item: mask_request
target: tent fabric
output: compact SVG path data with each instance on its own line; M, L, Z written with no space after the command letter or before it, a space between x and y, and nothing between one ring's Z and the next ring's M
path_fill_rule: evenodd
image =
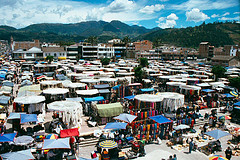
M145 92L151 92L155 90L152 88L143 88L145 89L140 89L140 91Z
M156 95L150 94L141 94L137 95L133 98L139 101L146 102L161 102L163 99L160 97Z
M75 98L66 98L66 101L70 101L83 102L82 98L81 97L77 97Z
M12 142L17 134L18 133L9 133L5 134L0 134L0 142Z
M100 85L94 85L94 88L97 89L105 89L110 88L109 84L102 84Z
M26 145L30 144L35 140L30 136L19 136L21 137L17 137L14 142L16 146L17 145Z
M211 92L214 92L216 90L208 89L203 89L200 91L209 93Z
M69 92L69 90L68 89L58 88L50 88L42 91L44 92L42 93L47 94L56 95L61 94L65 94Z
M240 106L240 101L233 104L236 106Z
M46 100L44 96L25 96L21 97L18 97L14 99L15 104L16 103L25 104L35 104L43 102Z
M114 119L120 120L124 121L128 123L133 123L131 122L137 118L137 116L129 114L123 113L121 114L120 115L113 118Z
M205 134L210 136L217 140L225 136L231 135L230 134L230 133L217 129L215 130L213 130L205 133Z
M75 92L79 95L94 95L99 93L100 92L96 89L92 89L88 90L78 90Z
M170 123L174 122L173 121L167 118L162 115L157 115L159 116L155 116L149 117L149 118L160 124Z
M5 95L1 96L0 97L0 104L5 104L5 105L9 103L10 97L8 96L3 96Z
M13 87L14 85L14 83L10 81L3 81L2 83L2 87L3 86Z
M118 88L122 85L117 85L111 88L114 90L120 89Z
M117 102L119 103L102 104L98 104L96 105L98 112L99 116L102 117L113 117L118 115L122 113L123 113L123 105L122 107L121 103Z
M79 136L79 132L78 128L73 128L71 129L65 129L60 131L60 137L62 138L75 136Z
M88 98L84 98L84 100L86 103L89 102L100 101L104 101L105 100L104 97L100 96L96 97Z
M12 160L17 160L15 159L21 160L34 159L36 158L32 155L31 150L32 149L27 149L29 150L24 150L15 152L11 152L3 154L1 154L1 156L3 159Z
M70 138L62 138L58 139L45 139L43 145L42 149L68 149L72 148L70 146Z
M11 112L7 119L7 120L16 119L20 119L20 115L23 114L27 114L25 113L24 113L20 112L22 113L18 112Z
M224 95L224 98L234 98L234 96L228 93L224 94L221 95Z
M181 124L177 126L173 129L177 130L180 130L190 128L188 125Z
M104 94L107 93L111 93L109 89L99 89L99 93L102 94L100 93Z
M128 96L124 97L124 99L131 100L133 100L135 96L136 95L130 95L132 96Z
M37 122L38 121L37 116L36 114L20 114L20 123L35 122Z
M109 124L108 122L104 128L105 129L126 129L127 123L117 122L110 122Z

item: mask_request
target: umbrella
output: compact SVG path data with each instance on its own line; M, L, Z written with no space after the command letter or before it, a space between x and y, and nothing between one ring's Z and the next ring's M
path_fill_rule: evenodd
M108 149L116 148L118 146L116 142L111 140L107 140L103 141L99 143L99 147L103 148Z
M37 116L36 114L21 114L20 117L20 123L34 122L37 122L38 121Z
M126 129L127 123L115 122L110 122L112 123L107 123L105 127L103 128L106 129Z
M220 115L219 120L228 120L232 118L229 116L221 116Z
M17 137L15 140L15 144L18 145L26 145L30 144L35 140L30 136L19 136L21 137Z
M230 135L230 133L216 129L217 130L213 130L205 133L205 134L210 136L217 140L221 138L222 137L229 135Z
M58 135L54 134L49 134L44 138L49 139L58 139Z
M44 142L42 149L71 149L70 144L70 138L61 138L59 139L45 139Z
M191 128L187 125L181 124L177 126L173 129L177 130L181 130L189 128Z
M124 121L128 123L132 123L133 120L137 118L138 117L130 114L123 113L121 114L120 115L113 118L114 119L116 119Z
M0 142L12 142L14 139L17 133L10 133L6 134L0 134Z
M238 96L237 92L233 91L230 91L230 94L236 97L238 97Z
M228 160L228 159L220 155L215 155L211 157L210 156L209 160Z
M32 149L27 149L29 150L24 150L15 152L11 152L3 154L1 154L1 156L3 159L12 160L17 160L15 159L21 160L34 159L36 158L32 155L31 150Z

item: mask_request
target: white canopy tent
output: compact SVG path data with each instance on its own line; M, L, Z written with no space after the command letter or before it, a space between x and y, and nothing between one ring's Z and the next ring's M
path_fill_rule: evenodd
M45 94L56 95L61 94L65 94L69 92L69 90L68 89L58 88L48 88L50 89L43 90L44 95Z
M141 95L137 95L133 98L139 101L146 102L160 102L164 99L156 95L150 94L139 94Z
M78 90L75 92L79 95L88 96L97 94L100 92L96 89L92 89L88 90Z
M76 124L81 121L82 111L82 107L81 103L74 101L56 101L47 105L48 109L48 110L53 111L60 111L59 116L62 117L64 123L67 124L68 124L68 126Z

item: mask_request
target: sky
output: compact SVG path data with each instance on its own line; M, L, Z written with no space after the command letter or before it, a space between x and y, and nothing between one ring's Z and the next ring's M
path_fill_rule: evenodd
M62 23L66 24L71 23L77 23L85 21L97 21L101 20L109 22L113 20L119 20L130 25L136 25L143 26L147 28L152 28L156 27L165 28L184 28L190 26L196 26L202 24L205 20L205 23L218 21L235 20L239 22L240 8L239 0L0 0L0 25L9 25L18 28L22 28L32 24L41 23Z

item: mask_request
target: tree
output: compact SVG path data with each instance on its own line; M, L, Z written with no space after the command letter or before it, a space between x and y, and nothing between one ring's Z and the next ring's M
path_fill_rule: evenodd
M132 42L131 41L130 37L129 36L125 36L122 40L124 43L126 48L124 57L126 57L126 56L128 52L128 43Z
M134 70L134 75L137 83L138 82L142 82L143 76L143 71L141 66L139 67L135 67Z
M226 76L225 75L226 69L223 67L219 65L215 65L217 66L213 66L212 71L212 72L215 76L215 80L218 80L218 78L222 78Z
M50 65L53 60L55 58L52 56L47 56L46 59L47 60Z
M240 90L240 77L235 77L237 78L230 78L229 80L230 84L229 85L238 89L238 93Z
M110 59L108 58L105 58L101 59L102 66L103 65L108 65L110 63Z
M90 42L92 46L97 44L98 42L98 38L95 36L91 36L89 37L88 37L87 41L89 44Z
M149 66L148 65L148 59L146 58L140 58L140 66L145 67Z

